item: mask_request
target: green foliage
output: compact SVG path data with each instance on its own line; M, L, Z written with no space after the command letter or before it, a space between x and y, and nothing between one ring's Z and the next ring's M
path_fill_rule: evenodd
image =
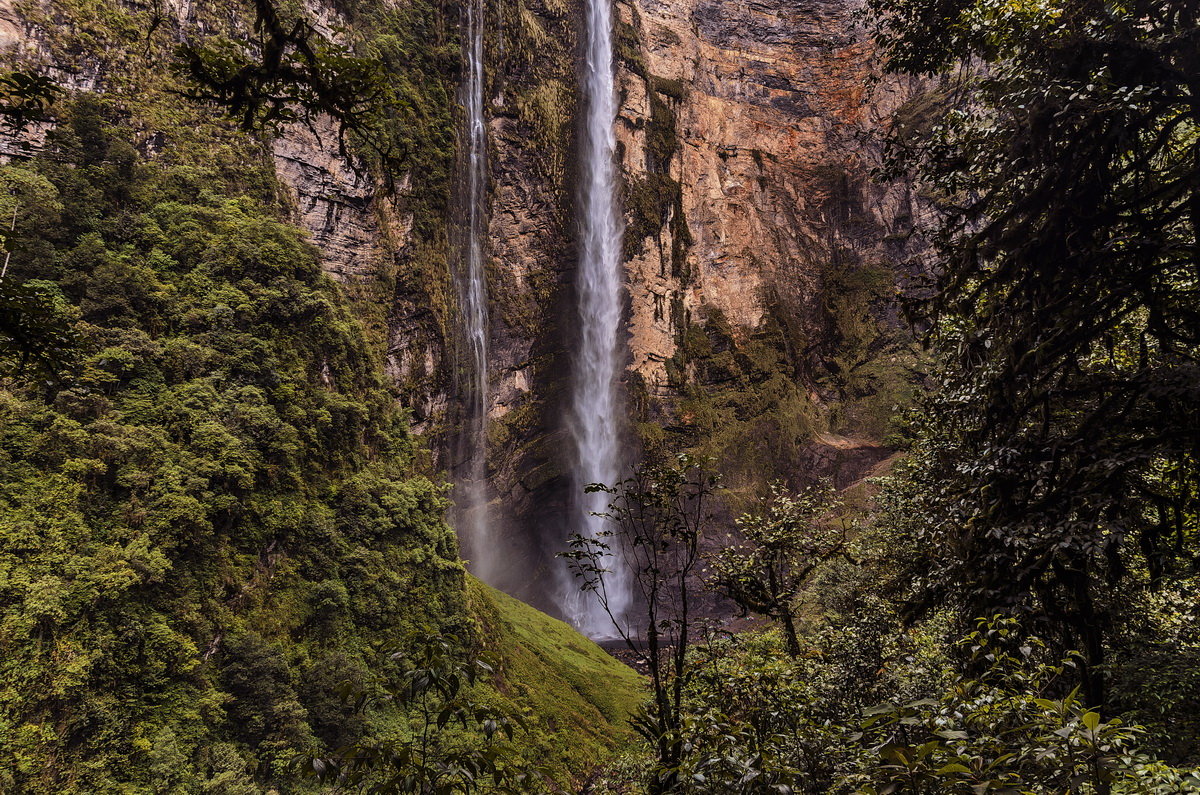
M674 408L674 421L669 427L664 451L649 450L650 455L681 449L719 460L724 482L732 493L761 486L764 472L787 472L800 470L803 446L821 429L818 408L811 399L809 390L797 377L797 363L790 357L786 330L772 319L754 334L736 332L720 311L710 309L702 319L692 320L678 307L675 326L683 330L676 355L665 363L670 384L682 393Z
M64 363L75 343L75 335L72 329L75 314L64 299L56 283L38 280L29 280L19 284L12 280L8 282L0 282L0 368L14 365L19 372L32 362L51 374Z
M1195 314L1200 146L1192 81L1197 25L1194 4L1182 0L1097 4L1087 2L1013 3L996 0L877 0L876 32L893 69L910 74L950 74L935 119L901 125L891 148L892 173L913 169L941 210L930 237L928 303L919 308L947 362L936 397L923 407L912 511L921 513L915 543L933 553L932 564L920 572L928 604L955 602L970 616L999 609L1029 616L1062 648L1077 647L1086 655L1085 688L1091 702L1104 702L1105 639L1114 629L1108 593L1189 574L1194 569L1200 471L1197 466L1200 318Z
M965 793L1042 791L1107 792L1121 780L1142 781L1135 744L1141 729L1126 726L1117 718L1106 720L1081 702L1077 686L1064 695L1055 695L1071 685L1063 674L1076 666L1076 657L1052 664L1039 660L1044 651L1040 640L1024 636L1012 620L979 620L977 629L958 643L978 673L958 676L948 689L934 697L903 704L888 703L869 710L862 724L864 732L859 741L869 747L867 769L854 777L864 793L912 792ZM1166 791L1137 787L1135 791Z
M1114 709L1147 728L1146 745L1167 760L1191 760L1200 743L1200 661L1200 603L1194 577L1157 590L1126 595L1118 609L1117 629L1111 642L1110 691Z
M774 632L711 638L692 653L686 695L688 708L683 731L686 753L679 768L686 793L774 793L831 791L844 753L845 729L833 721L843 716L832 708L840 685L833 679L842 672L812 656L798 657L792 654L778 634Z
M12 70L0 75L0 119L3 119L3 124L13 130L20 130L32 122L45 120L48 108L61 93L61 89L47 76L28 71Z
M890 679L891 699L863 711L847 695L846 670L823 638L802 657L791 657L777 633L710 638L690 654L681 737L682 753L672 770L680 793L826 793L954 795L958 793L1167 793L1200 791L1200 774L1164 764L1139 750L1145 730L1085 706L1070 675L1079 655L1055 663L1043 644L1006 619L978 620L976 630L926 660L911 654L895 658L890 675L877 670L874 679ZM937 667L958 668L948 679L938 673ZM658 769L649 780L666 772Z
M444 640L426 640L410 652L393 652L388 657L398 665L394 674L377 676L369 690L352 684L344 689L344 697L355 699L360 709L373 702L397 709L409 717L409 732L402 738L383 742L359 743L340 749L335 756L322 758L300 757L294 762L322 782L372 793L414 793L418 795L456 795L476 792L523 793L532 791L533 774L512 765L514 730L525 728L521 719L478 703L471 695L477 679L495 673L492 667L480 659L461 659ZM454 737L455 728L471 732L465 737Z
M584 593L595 597L632 653L641 655L648 669L652 692L648 706L633 719L633 727L653 745L657 766L648 786L651 793L669 793L678 786L678 766L682 752L683 690L686 662L693 631L694 574L700 561L700 544L712 519L710 504L720 481L709 461L683 454L670 464L643 464L617 485L589 484L586 491L610 494L609 510L601 515L609 520L609 528L590 537L577 533L568 538L569 551L561 553ZM609 586L615 565L622 565L633 583L634 602L626 608L616 602Z
M713 585L746 612L752 612L782 622L790 654L797 657L801 652L794 619L794 602L817 566L846 547L846 527L835 528L830 514L840 508L840 500L830 484L821 482L795 494L788 492L780 482L773 482L757 510L742 515L736 522L741 542L726 545L711 555Z
M4 181L36 187L22 198L57 211L19 217L11 244L14 259L4 284L43 298L71 344L52 383L35 378L31 370L6 373L0 394L0 643L5 649L0 671L0 789L25 792L133 790L164 780L243 791L286 779L286 762L298 751L336 741L355 721L310 686L328 666L359 677L374 644L411 630L463 632L462 572L444 514L443 488L416 473L405 421L344 303L302 235L249 196L222 196L219 180L197 185L192 166L145 160L131 146L110 104L85 95L67 106L44 159L4 170ZM34 329L42 348L60 337ZM373 713L358 730L386 719Z
M522 168L542 178L542 182L554 200L541 208L566 228L571 158L572 126L577 106L575 64L578 28L572 7L563 0L517 0L488 7L488 15L495 13L495 20L485 25L484 41L487 64L488 96L503 97L503 104L495 108L496 116L502 117L505 111L515 111L515 123L511 129L505 126L500 133L522 158ZM500 295L501 306L508 312L523 313L525 308L505 305L504 297ZM519 322L534 322L522 317Z
M187 93L191 99L218 103L248 131L300 120L312 121L317 114L327 114L338 122L340 132L364 128L368 116L383 98L385 88L380 62L354 57L349 49L326 40L306 18L286 20L273 0L254 0L255 30L261 38L245 47L227 39L199 44L189 42L180 46L181 67L195 87Z

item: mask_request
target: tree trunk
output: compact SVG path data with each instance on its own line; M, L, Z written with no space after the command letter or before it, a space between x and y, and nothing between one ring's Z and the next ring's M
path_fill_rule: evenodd
M798 658L801 654L801 650L791 608L785 605L780 607L780 617L783 624L788 654L794 659Z

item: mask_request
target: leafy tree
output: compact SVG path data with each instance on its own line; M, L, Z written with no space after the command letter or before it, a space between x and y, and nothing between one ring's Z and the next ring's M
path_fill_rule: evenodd
M76 335L71 325L76 315L54 283L42 280L31 280L18 284L14 281L6 283L0 281L0 367L7 361L21 371L32 362L47 371L55 371L67 360L75 344Z
M1137 792L1183 792L1200 788L1200 777L1168 768L1136 752L1141 729L1086 707L1077 686L1064 693L1071 683L1065 674L1079 662L1075 654L1053 664L1039 659L1046 652L1040 640L1022 634L1013 619L979 619L977 629L958 642L978 669L976 674L959 676L949 688L933 697L902 704L888 703L869 710L858 738L869 750L863 770L849 778L867 795L898 792L927 793L1087 792L1108 793L1122 783Z
M916 308L948 361L937 395L921 410L917 472L911 491L916 544L935 553L922 575L924 606L954 600L968 616L1002 610L1024 615L1063 647L1083 650L1085 691L1091 703L1104 703L1105 638L1113 622L1105 591L1136 581L1152 586L1193 566L1200 492L1200 314L1196 312L1200 217L1200 134L1195 76L1200 42L1195 3L1182 0L1007 2L997 0L872 0L877 35L893 72L932 76L937 102L913 103L892 129L891 174L914 171L937 206L921 306Z
M686 707L683 729L685 748L680 777L683 791L696 794L813 792L832 792L845 757L846 733L842 723L852 711L842 711L835 695L845 679L845 670L816 656L794 657L777 631L712 637L691 652L685 693Z
M778 482L774 482L757 510L741 515L736 524L743 543L723 547L712 556L713 580L716 588L740 606L744 613L752 612L780 622L784 630L789 654L796 658L801 652L794 616L794 601L820 563L846 547L845 527L835 529L829 516L841 503L831 484L823 482L792 495Z
M527 793L535 789L531 774L511 762L511 749L500 742L503 738L512 741L515 728L525 728L522 719L474 702L470 692L479 677L493 674L491 666L479 659L462 660L446 641L434 640L420 644L414 653L394 652L389 658L401 666L393 675L377 678L371 691L351 684L343 693L356 700L360 708L379 703L398 708L411 717L411 729L401 738L393 741L356 743L338 750L335 756L314 758L300 757L295 762L320 781L376 793L411 793L415 795L468 795L475 792ZM470 733L465 737L452 734L455 726Z
M297 121L312 125L317 115L326 115L338 124L338 140L344 155L349 132L381 156L388 167L398 166L407 153L391 151L392 138L377 129L387 106L397 101L385 77L384 63L378 58L358 56L349 47L336 43L319 31L303 13L290 19L275 0L253 0L257 38L248 48L245 43L223 38L186 42L179 47L179 69L191 83L187 97L220 105L247 131L271 128Z
M834 659L819 653L797 659L788 655L776 631L711 639L690 654L682 726L684 742L675 791L698 794L828 793L946 795L982 793L1176 793L1200 791L1200 772L1170 766L1144 752L1146 730L1088 707L1071 672L1082 660L1074 651L1061 658L1009 618L978 619L975 629L948 646L939 639L931 655L897 654L879 675L893 691L886 702L862 711L834 695L848 672ZM954 671L959 657L967 668Z
M53 80L46 76L33 71L21 70L11 70L0 74L0 123L11 132L19 131L31 123L45 121L50 107L63 91Z
M12 165L0 167L0 184L5 192L0 197L0 219L8 220L0 230L0 318L0 364L6 360L20 370L32 363L45 372L52 372L64 364L74 343L74 334L71 328L73 313L57 285L44 278L50 274L38 274L32 279L19 277L30 272L20 263L9 273L15 251L19 260L28 255L28 243L53 227L63 209L56 187L40 173Z
M303 16L287 21L274 0L254 0L255 28L260 38L254 44L255 56L227 40L205 45L186 43L180 47L186 73L196 84L189 96L198 100L219 102L247 131L305 118L304 114L326 113L346 128L361 123L365 112L383 91L378 63L353 56L347 48L333 44Z
M590 484L587 490L608 493L612 499L606 516L610 528L594 537L575 534L569 539L570 552L563 553L584 592L594 594L631 652L645 659L653 689L650 707L634 721L635 729L655 747L656 765L649 790L654 794L676 791L683 752L683 701L687 656L692 640L694 575L700 560L700 542L710 517L709 501L718 485L718 476L708 469L707 461L684 454L667 465L644 463L627 479L615 485ZM628 615L615 614L610 596L610 556L623 566L636 583L636 608Z

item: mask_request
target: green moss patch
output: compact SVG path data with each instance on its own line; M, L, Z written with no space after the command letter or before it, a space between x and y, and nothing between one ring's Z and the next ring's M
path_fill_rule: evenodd
M523 711L530 728L521 743L529 757L577 780L634 739L627 720L642 701L646 692L644 678L567 625L473 578L468 578L468 606L478 626L484 655L497 667L497 695Z

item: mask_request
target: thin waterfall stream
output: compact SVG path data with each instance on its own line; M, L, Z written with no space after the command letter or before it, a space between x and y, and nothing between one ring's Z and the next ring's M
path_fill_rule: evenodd
M464 414L461 442L462 465L456 486L456 511L463 556L469 561L472 572L485 581L493 580L499 564L490 531L487 479L488 369L489 328L485 248L487 229L486 195L487 181L487 133L484 115L484 71L483 34L485 9L483 0L470 0L466 8L467 27L465 44L466 68L460 95L465 114L464 205L464 238L460 247L460 265L458 279L468 370L463 380Z
M583 90L585 105L581 158L579 266L577 280L578 317L580 338L574 359L570 425L574 448L574 497L568 530L593 538L603 531L607 520L591 514L607 509L608 496L603 493L583 494L586 483L614 484L620 475L621 461L618 380L623 361L621 344L622 300L621 259L623 224L618 204L615 125L617 108L614 74L611 0L588 0ZM594 638L614 637L614 625L594 594L580 592L578 582L564 582L561 605L567 618L578 630ZM609 608L619 619L631 602L631 584L627 572L616 560L604 561Z

